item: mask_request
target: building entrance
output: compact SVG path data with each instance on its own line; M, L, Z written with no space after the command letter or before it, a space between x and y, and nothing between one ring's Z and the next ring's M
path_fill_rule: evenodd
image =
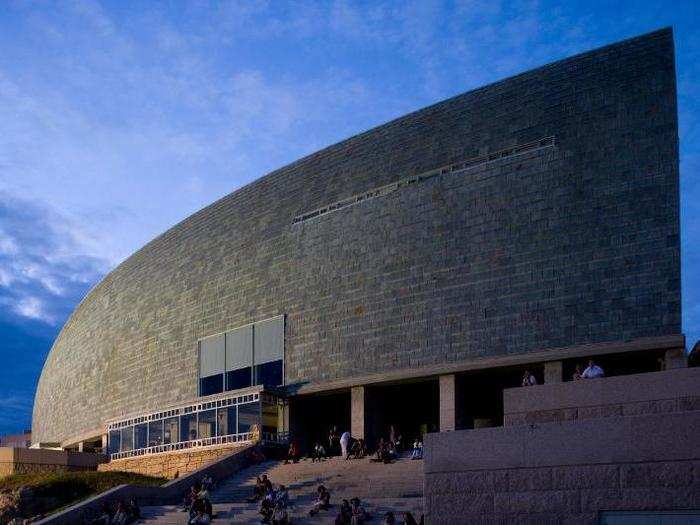
M436 378L421 381L368 387L365 405L366 423L365 438L370 448L374 450L380 438L388 439L393 429L394 437L401 436L402 448L409 448L416 437L421 437L430 432L437 432L439 428L439 384Z
M340 434L350 430L350 390L338 392L306 395L290 398L289 402L290 416L290 431L300 448L302 454L309 453L316 442L320 442L328 449L328 438L331 428L336 427Z

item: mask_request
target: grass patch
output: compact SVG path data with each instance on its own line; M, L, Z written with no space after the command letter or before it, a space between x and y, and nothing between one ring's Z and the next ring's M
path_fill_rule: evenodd
M131 484L145 486L158 486L166 483L167 479L126 472L113 472L82 471L76 472L37 473L31 474L14 474L0 479L0 492L12 492L22 488L31 488L31 506L41 513L47 513L70 505L86 498L122 484Z

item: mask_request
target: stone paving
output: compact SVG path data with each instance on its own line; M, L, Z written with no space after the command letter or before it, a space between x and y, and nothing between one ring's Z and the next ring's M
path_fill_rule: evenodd
M394 463L387 465L372 462L367 459L350 461L333 458L320 463L312 463L309 459L296 464L285 465L278 461L269 461L246 469L226 480L212 494L212 501L215 514L214 524L243 523L247 524L260 523L257 504L246 503L245 499L250 495L257 476L266 474L275 485L283 484L288 487L290 494L290 516L295 524L315 524L334 523L340 501L358 496L372 516L371 523L379 523L385 512L391 509L400 521L403 511L411 511L418 520L423 511L423 463L403 457ZM183 525L187 523L187 514L177 506L143 507L144 524ZM322 483L331 491L332 509L313 517L307 515L314 497L315 488Z

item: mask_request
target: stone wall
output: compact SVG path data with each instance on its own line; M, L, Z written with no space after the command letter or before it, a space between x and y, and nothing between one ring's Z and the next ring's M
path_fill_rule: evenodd
M23 474L43 472L52 472L86 470L96 470L99 463L106 461L106 457L99 454L40 449L0 447L0 477L12 474Z
M679 510L700 508L700 410L682 413L646 415L462 431L427 435L425 442L425 506L429 523L597 523L597 513L602 510Z
M126 414L147 412L197 396L197 342L200 338L285 313L285 383L318 384L389 371L408 370L493 356L524 355L539 350L679 334L681 329L678 179L678 136L673 38L670 30L663 30L548 65L433 105L313 154L241 188L184 220L124 261L87 295L62 329L47 359L37 389L32 427L34 442L63 442L104 427L104 421ZM502 156L412 183L295 225L294 217L426 171L535 142L553 136L549 146Z
M581 381L539 385L533 387L505 389L504 394L504 424L508 426L549 422L647 414L680 412L700 410L700 368L686 368L665 371Z
M249 443L219 445L197 449L181 450L113 460L108 463L101 464L98 468L99 471L118 471L131 472L170 479L174 479L212 463L218 459L231 453L249 447Z

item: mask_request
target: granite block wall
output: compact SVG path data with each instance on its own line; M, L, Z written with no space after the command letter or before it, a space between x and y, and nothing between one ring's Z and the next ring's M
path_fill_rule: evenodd
M700 410L700 368L687 368L658 372L606 378L599 380L587 380L504 390L504 422L505 426L535 424L556 421L591 419L609 417L696 411Z
M286 383L318 383L365 374L588 343L680 334L680 288L676 90L672 31L667 29L561 61L444 101L315 153L268 175L201 210L149 243L109 274L86 297L67 322L49 354L38 386L33 419L34 441L62 441L101 430L105 420L190 399L197 394L197 339L278 314L286 314L285 377ZM553 136L555 145L481 164L416 183L311 220L293 224L294 216L427 170Z
M700 430L700 411L679 414L657 414L579 421L552 422L542 424L430 434L426 437L424 493L427 522L443 524L485 523L598 523L599 511L687 510L700 508L700 445L694 437Z

